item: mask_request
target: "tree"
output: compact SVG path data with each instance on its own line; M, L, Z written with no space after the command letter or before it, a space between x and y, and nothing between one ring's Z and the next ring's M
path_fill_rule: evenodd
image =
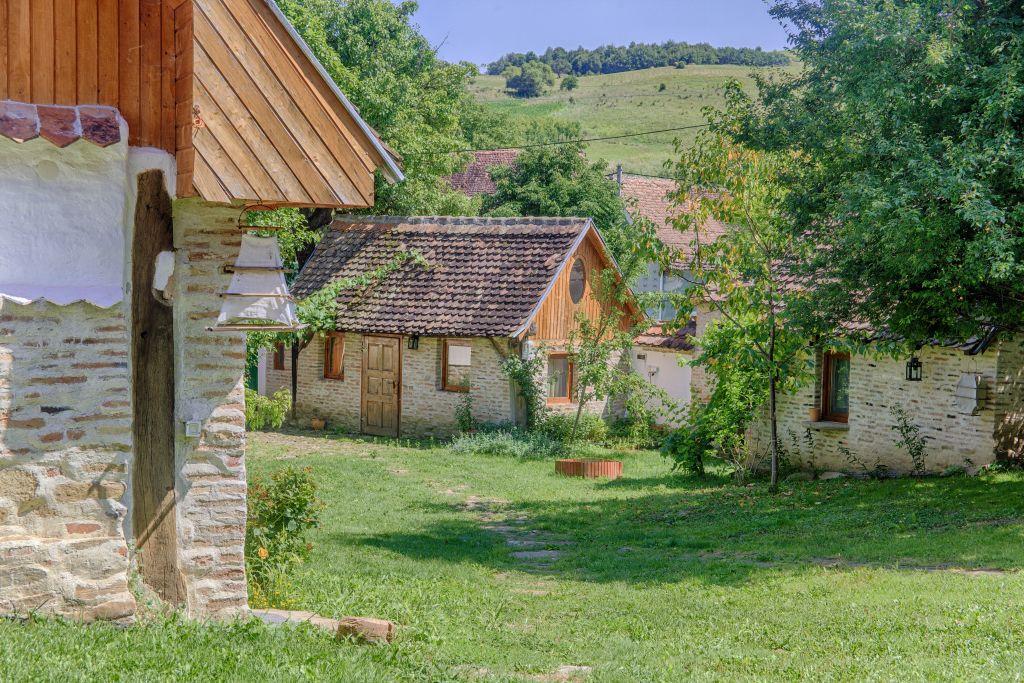
M754 412L767 403L770 429L770 471L772 491L778 487L779 453L776 412L778 393L795 388L807 376L808 335L794 315L794 304L807 290L793 286L789 266L804 257L805 243L797 238L786 206L788 194L784 181L788 160L783 156L749 151L735 144L723 128L726 117L708 112L712 127L700 135L692 148L684 152L676 166L679 186L675 201L688 209L674 219L678 229L695 234L692 270L694 282L688 293L692 306L710 310L715 317L698 342L702 350L695 363L705 368L714 381L709 404L696 415L697 439L736 454ZM731 229L714 241L703 239L703 226L711 219L727 224ZM718 431L713 434L700 431L710 428Z
M579 84L579 80L577 76L570 74L563 78L560 84L560 90L570 91L575 90Z
M487 216L580 216L592 218L629 282L638 273L629 271L645 268L645 264L635 257L636 253L653 254L658 243L654 229L650 222L641 219L630 221L615 182L607 177L605 162L587 162L581 143L526 149L513 167L493 169L496 192L483 200L482 211Z
M820 275L812 309L832 322L860 319L915 344L932 339L966 339L993 323L1019 330L1024 312L1024 115L1024 15L1017 0L954 3L943 0L865 3L858 0L773 0L771 13L792 28L792 44L804 67L797 76L761 81L757 100L736 96L729 111L733 133L746 146L790 158L788 210L818 249L806 268Z
M445 179L462 168L467 160L454 152L467 147L464 123L477 117L479 107L468 92L468 84L476 69L470 65L444 63L411 21L418 3L406 1L395 4L386 0L278 0L281 7L345 95L358 107L362 116L403 159L406 181L393 185L377 178L375 214L466 214L474 211L468 198L450 188Z
M577 405L575 416L568 440L570 446L575 443L583 413L592 401L627 395L634 392L649 392L650 384L630 368L626 362L632 349L633 341L646 325L646 318L642 316L633 326L626 317L626 308L631 299L630 291L616 269L609 268L591 273L589 284L600 306L598 316L592 319L581 311L575 315L575 324L569 335L566 351L573 364L574 399Z
M509 67L504 74L506 78L506 86L516 97L530 98L542 95L556 82L556 75L549 65L539 61L528 61L520 67Z

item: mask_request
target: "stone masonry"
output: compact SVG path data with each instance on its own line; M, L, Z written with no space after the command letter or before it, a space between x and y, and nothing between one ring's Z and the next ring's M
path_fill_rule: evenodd
M896 421L891 412L893 405L902 407L926 440L925 469L935 473L954 466L981 466L1003 457L1020 458L1022 428L1024 424L1024 348L1019 338L1002 337L982 354L968 356L961 349L936 346L923 347L917 354L923 365L922 382L908 382L905 377L905 359L878 355L853 355L850 367L849 416L847 425L809 422L809 409L821 405L821 357L816 358L817 378L793 394L780 396L777 415L780 440L794 464L808 469L845 471L859 473L881 466L896 474L911 472L914 464L905 449L897 446ZM965 413L954 405L955 389L963 373L981 373L989 398L977 414ZM755 423L749 433L752 457L764 457L769 447L769 427L766 411ZM691 389L695 400L707 401L712 380L701 366L692 367ZM697 317L696 337L701 335L715 315L702 310Z
M129 550L123 527L127 512L124 502L132 444L126 323L120 306L104 310L83 302L63 307L44 302L21 305L0 299L0 613L44 612L85 620L126 618L135 612L135 601L128 589Z
M223 272L223 265L235 262L242 238L237 226L238 209L206 204L197 200L179 200L174 203L174 242L177 250L175 304L176 368L176 407L179 427L176 450L179 472L177 488L179 563L185 578L189 615L227 617L247 610L247 594L244 565L244 545L246 514L246 493L244 401L245 334L206 331L215 324L222 302L217 293L227 291L231 276ZM203 423L200 439L185 438L182 423L195 420Z
M417 350L406 349L406 337L401 342L402 372L400 435L443 438L451 435L457 428L455 412L464 394L443 390L441 386L441 338L422 337ZM297 408L300 418L323 417L330 425L352 432L360 431L360 404L362 335L348 332L345 336L344 379L324 379L324 341L317 337L299 356ZM511 354L508 341L500 339L474 338L472 342L471 396L473 417L480 422L492 424L512 422L515 418L512 387L500 368L502 359L494 345ZM275 371L268 359L266 391L270 393L291 386L291 350L285 350L285 369Z

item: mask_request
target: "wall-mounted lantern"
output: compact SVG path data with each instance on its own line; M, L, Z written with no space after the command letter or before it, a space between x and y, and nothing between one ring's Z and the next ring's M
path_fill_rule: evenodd
M913 355L910 360L907 361L906 366L906 380L917 382L922 381L922 372L923 366L919 358Z
M419 342L420 340L419 335L412 335L408 338L407 347L410 350L417 350L419 347Z

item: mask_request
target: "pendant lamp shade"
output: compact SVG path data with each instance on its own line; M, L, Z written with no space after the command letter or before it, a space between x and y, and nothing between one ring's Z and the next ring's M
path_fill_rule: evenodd
M221 294L223 301L219 317L212 331L296 330L302 327L297 317L295 302L288 292L283 264L276 238L243 235L240 249L228 291Z

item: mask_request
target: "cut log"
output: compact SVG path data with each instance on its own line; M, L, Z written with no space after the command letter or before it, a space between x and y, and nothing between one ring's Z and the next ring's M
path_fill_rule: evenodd
M251 610L252 615L269 624L275 625L289 623L306 623L331 633L339 640L352 637L365 642L377 644L389 643L393 639L396 627L392 622L381 619L365 617L345 617L338 620L319 616L311 612L290 610L264 609L262 610Z

